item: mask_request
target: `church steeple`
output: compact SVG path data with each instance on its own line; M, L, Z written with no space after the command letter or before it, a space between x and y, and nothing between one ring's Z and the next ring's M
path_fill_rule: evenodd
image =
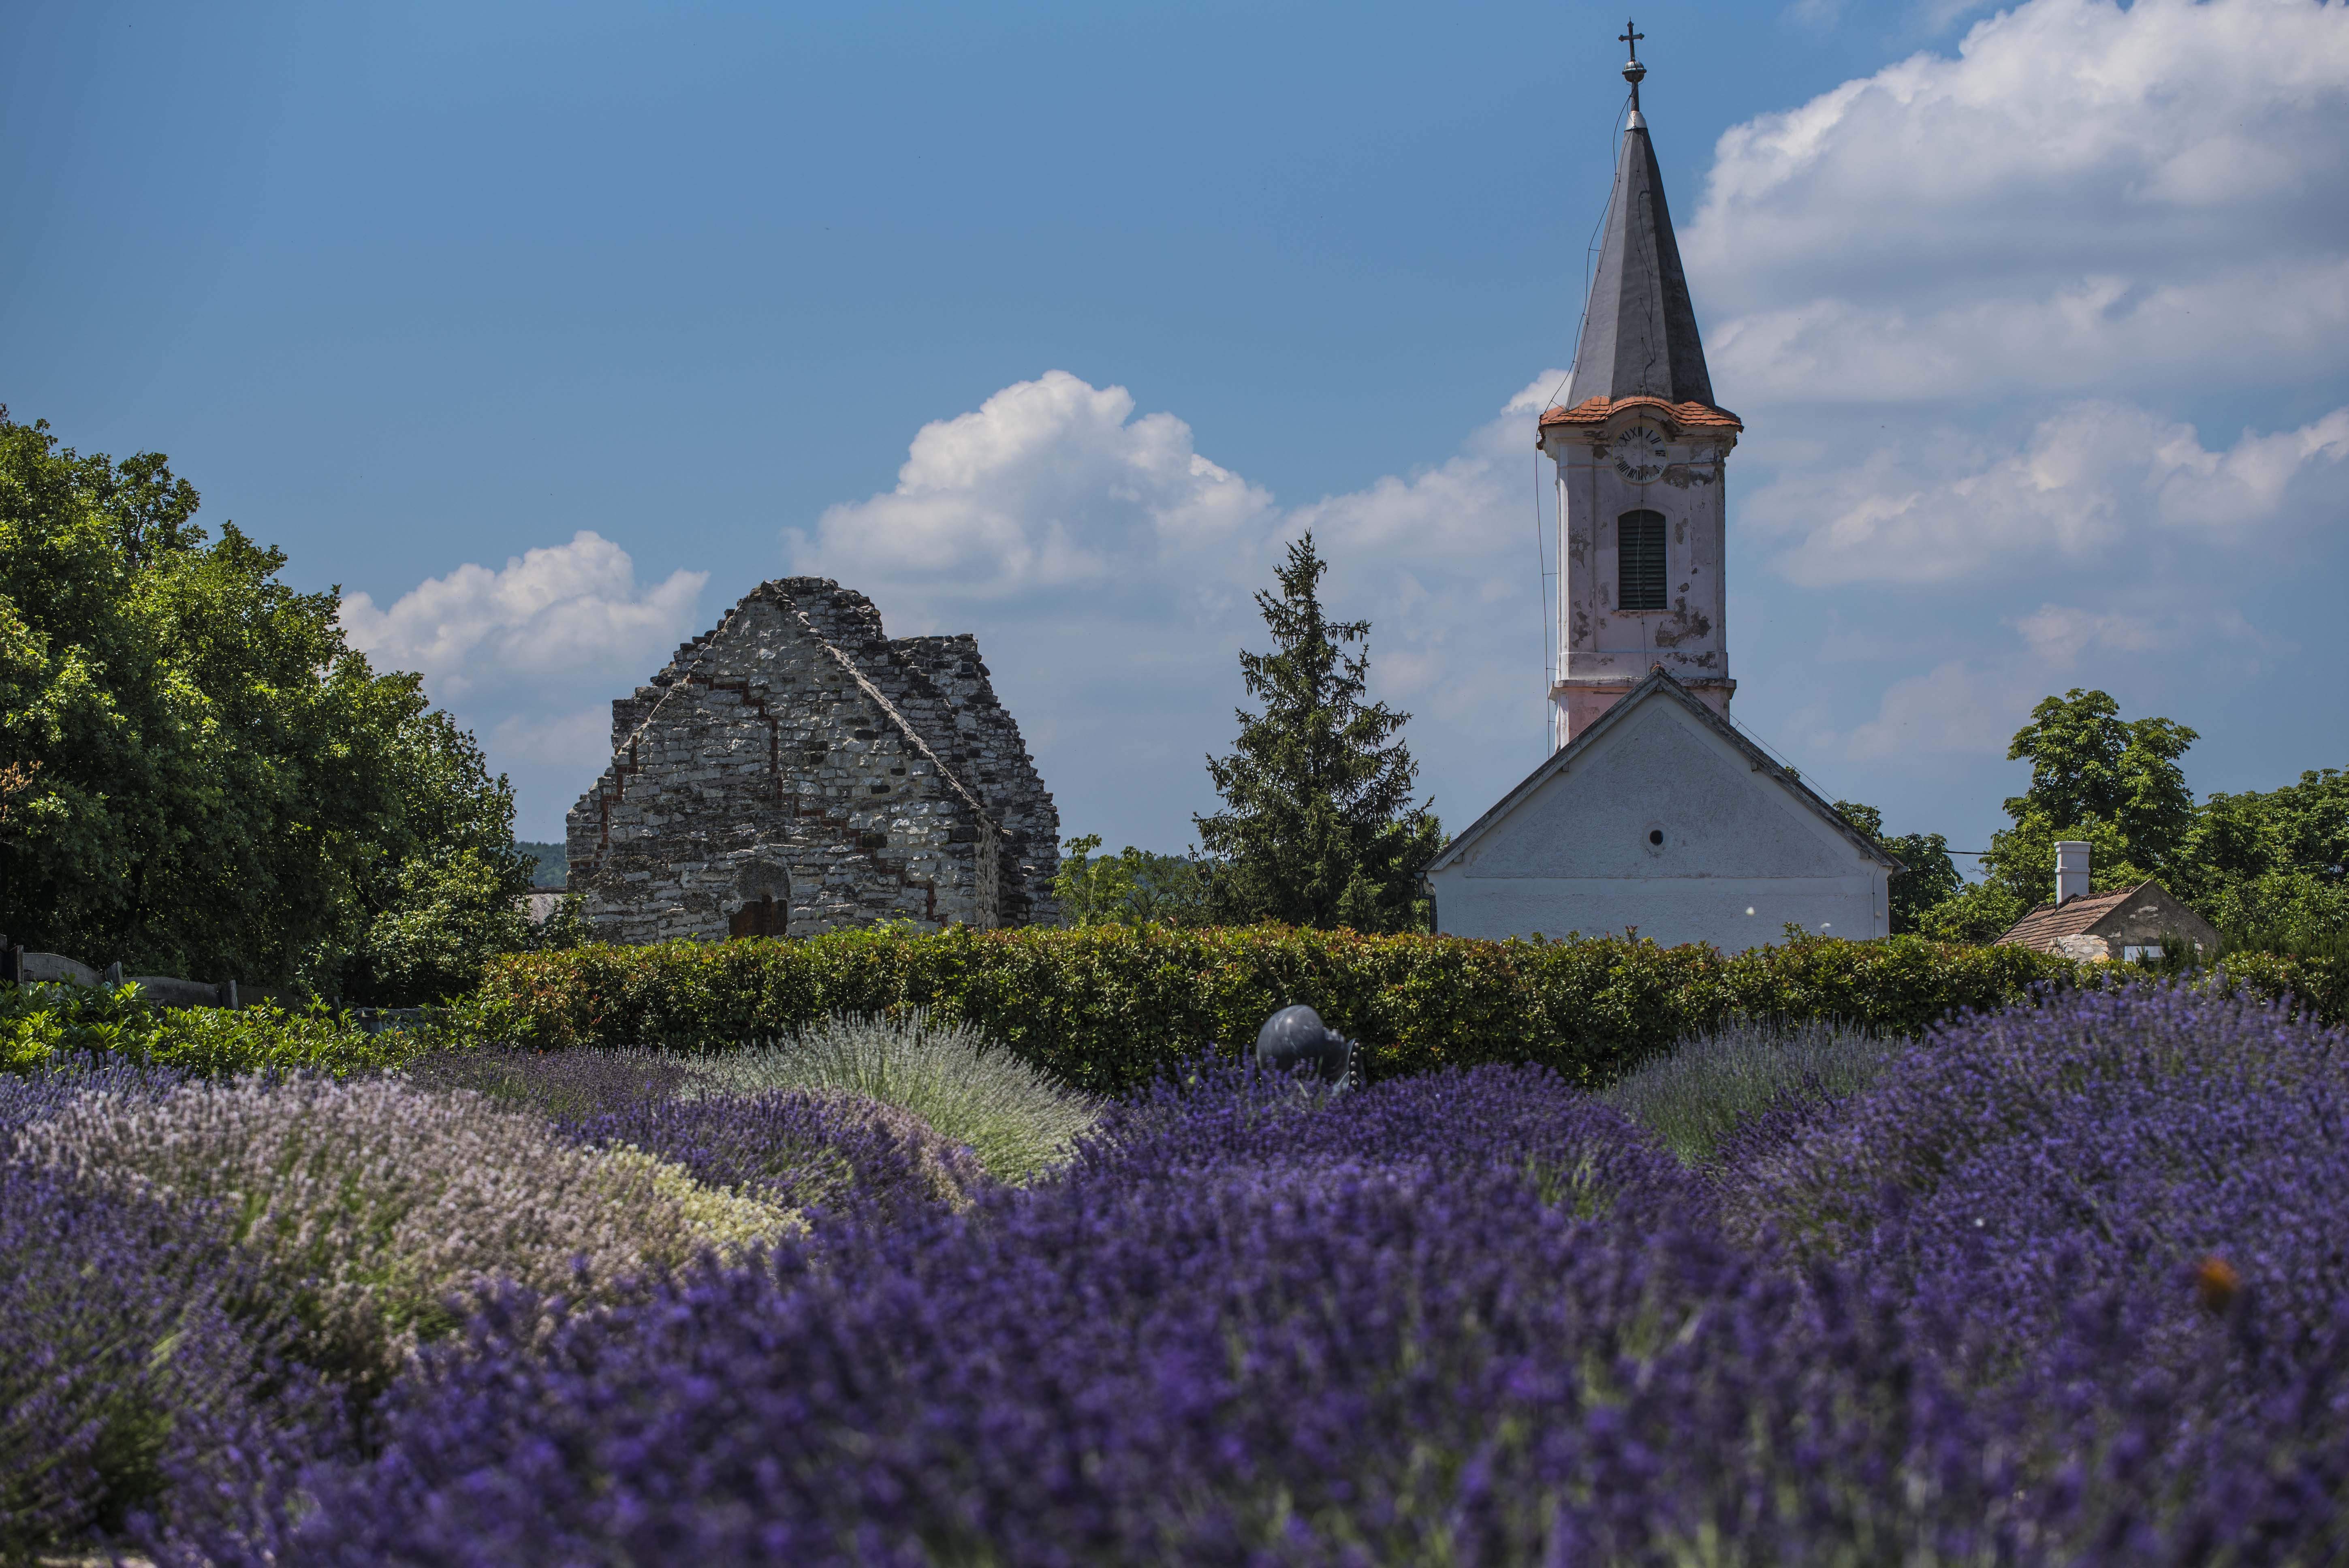
M1588 304L1568 403L1578 404L1596 396L1610 401L1634 396L1655 396L1671 403L1713 403L1711 382L1667 205L1663 184L1638 96L1646 67L1635 57L1640 33L1626 24L1632 56L1622 70L1632 94L1599 264Z
M1726 461L1743 428L1735 416L1716 405L1654 155L1637 93L1647 68L1636 58L1637 28L1626 27L1633 56L1622 71L1633 89L1598 272L1591 291L1567 405L1544 411L1537 440L1557 466L1559 528L1558 663L1552 679L1556 743L1564 746L1654 670L1665 670L1689 693L1724 716L1736 684L1729 673L1723 583Z

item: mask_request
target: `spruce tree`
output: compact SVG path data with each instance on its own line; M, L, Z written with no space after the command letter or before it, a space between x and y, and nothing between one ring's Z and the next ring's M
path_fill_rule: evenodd
M1370 622L1326 619L1317 589L1326 568L1309 534L1291 546L1277 575L1279 593L1256 596L1276 645L1274 652L1239 654L1245 685L1263 711L1235 711L1240 728L1236 752L1206 762L1225 810L1195 819L1204 851L1216 862L1213 898L1219 919L1236 922L1276 920L1304 926L1390 932L1417 928L1423 920L1420 874L1442 844L1441 828L1427 802L1412 802L1416 766L1398 733L1410 716L1364 701Z

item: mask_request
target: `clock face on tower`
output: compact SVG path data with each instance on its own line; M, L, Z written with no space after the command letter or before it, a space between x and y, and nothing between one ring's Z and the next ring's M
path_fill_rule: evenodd
M1612 461L1619 473L1630 483L1643 484L1652 482L1662 473L1666 461L1665 438L1660 431L1647 424L1633 424L1619 431L1612 440Z

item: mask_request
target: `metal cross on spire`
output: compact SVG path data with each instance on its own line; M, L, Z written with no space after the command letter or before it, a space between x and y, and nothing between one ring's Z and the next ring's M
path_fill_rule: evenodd
M1637 43L1647 36L1637 30L1633 20L1627 16L1626 34L1619 36L1619 41L1625 42L1630 47L1630 59L1622 68L1622 73L1631 88L1631 108L1636 115L1639 109L1639 88L1647 69L1637 58Z

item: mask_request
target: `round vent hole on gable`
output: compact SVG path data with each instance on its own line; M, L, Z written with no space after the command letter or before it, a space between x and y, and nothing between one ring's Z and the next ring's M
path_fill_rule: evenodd
M1651 829L1648 835L1648 842L1652 846L1661 846L1664 841L1663 832L1660 829Z

